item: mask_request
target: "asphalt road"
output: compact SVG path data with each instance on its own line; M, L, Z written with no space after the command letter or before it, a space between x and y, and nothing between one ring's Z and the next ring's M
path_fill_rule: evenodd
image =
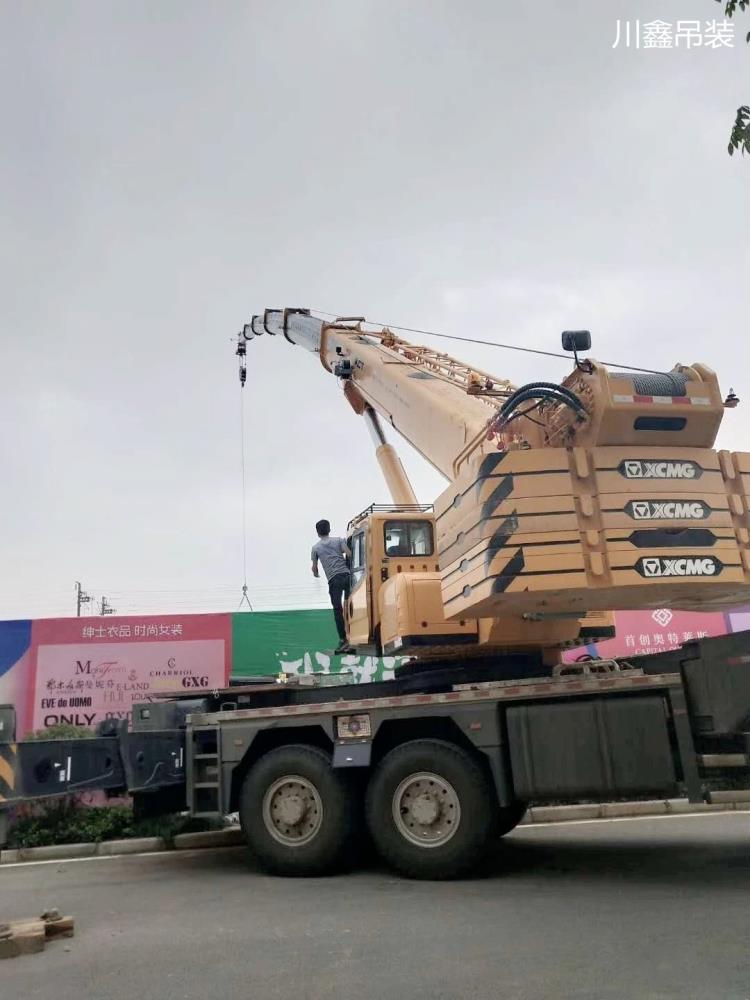
M484 1000L540 998L750 1000L750 812L521 828L503 842L482 878L452 883L413 883L376 868L330 879L290 880L261 875L242 849L16 866L0 869L0 919L34 915L51 905L77 917L76 938L49 943L44 953L0 963L0 996L5 1000L199 1000L218 998L306 1000L349 998L360 1000Z

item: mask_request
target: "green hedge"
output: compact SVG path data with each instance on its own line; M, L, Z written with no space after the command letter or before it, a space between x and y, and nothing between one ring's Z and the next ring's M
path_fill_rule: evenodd
M60 723L53 726L36 730L28 734L24 737L24 741L43 741L55 739L70 739L93 738L96 734L92 729L82 726L64 723Z
M8 848L23 848L63 844L98 842L110 840L157 836L162 837L170 844L176 834L210 829L216 826L209 821L176 814L135 821L132 808L128 806L83 806L69 799L55 801L39 813L19 817L8 832Z

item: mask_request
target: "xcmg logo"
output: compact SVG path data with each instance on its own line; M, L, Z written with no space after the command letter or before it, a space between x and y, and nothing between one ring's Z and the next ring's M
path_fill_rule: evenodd
M716 576L723 570L723 564L716 557L642 557L636 562L635 567L639 574L647 578L701 577Z
M625 511L631 518L638 520L699 520L707 518L712 510L702 501L693 501L681 500L679 501L631 501L626 504Z
M618 470L623 477L630 479L695 479L700 477L703 471L697 463L687 460L624 460L618 465Z

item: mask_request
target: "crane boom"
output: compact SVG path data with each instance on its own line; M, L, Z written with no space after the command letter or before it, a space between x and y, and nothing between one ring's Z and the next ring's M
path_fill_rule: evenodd
M474 440L484 432L497 413L499 406L515 387L508 382L472 368L444 353L409 344L386 329L368 330L361 319L342 319L329 323L302 310L266 310L264 316L255 316L244 330L245 341L264 334L284 337L289 342L318 355L326 369L335 374L352 370L356 378L356 391L363 401L392 426L435 468L449 480L454 478L456 457Z

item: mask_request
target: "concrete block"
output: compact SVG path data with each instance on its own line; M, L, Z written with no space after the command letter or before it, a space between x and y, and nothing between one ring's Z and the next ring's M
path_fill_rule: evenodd
M240 827L229 827L221 830L179 834L174 839L174 847L180 850L203 848L237 846L246 843Z
M4 849L0 851L0 864L9 864L16 863L19 859L19 851L14 849Z
M146 837L106 841L99 843L97 853L101 856L109 856L131 854L145 852L167 850L167 845L162 837Z
M572 804L560 806L542 806L532 807L527 813L531 818L532 823L595 819L601 817L601 804Z
M29 848L22 848L17 851L19 861L52 860L72 858L81 858L95 856L97 852L98 843L81 843L79 844L66 844Z
M685 814L724 811L729 807L725 804L719 803L690 803L687 798L667 799L667 811L671 814Z
M605 803L602 806L602 818L612 818L634 816L661 815L667 813L667 805L665 800L648 800L644 801L620 802Z

